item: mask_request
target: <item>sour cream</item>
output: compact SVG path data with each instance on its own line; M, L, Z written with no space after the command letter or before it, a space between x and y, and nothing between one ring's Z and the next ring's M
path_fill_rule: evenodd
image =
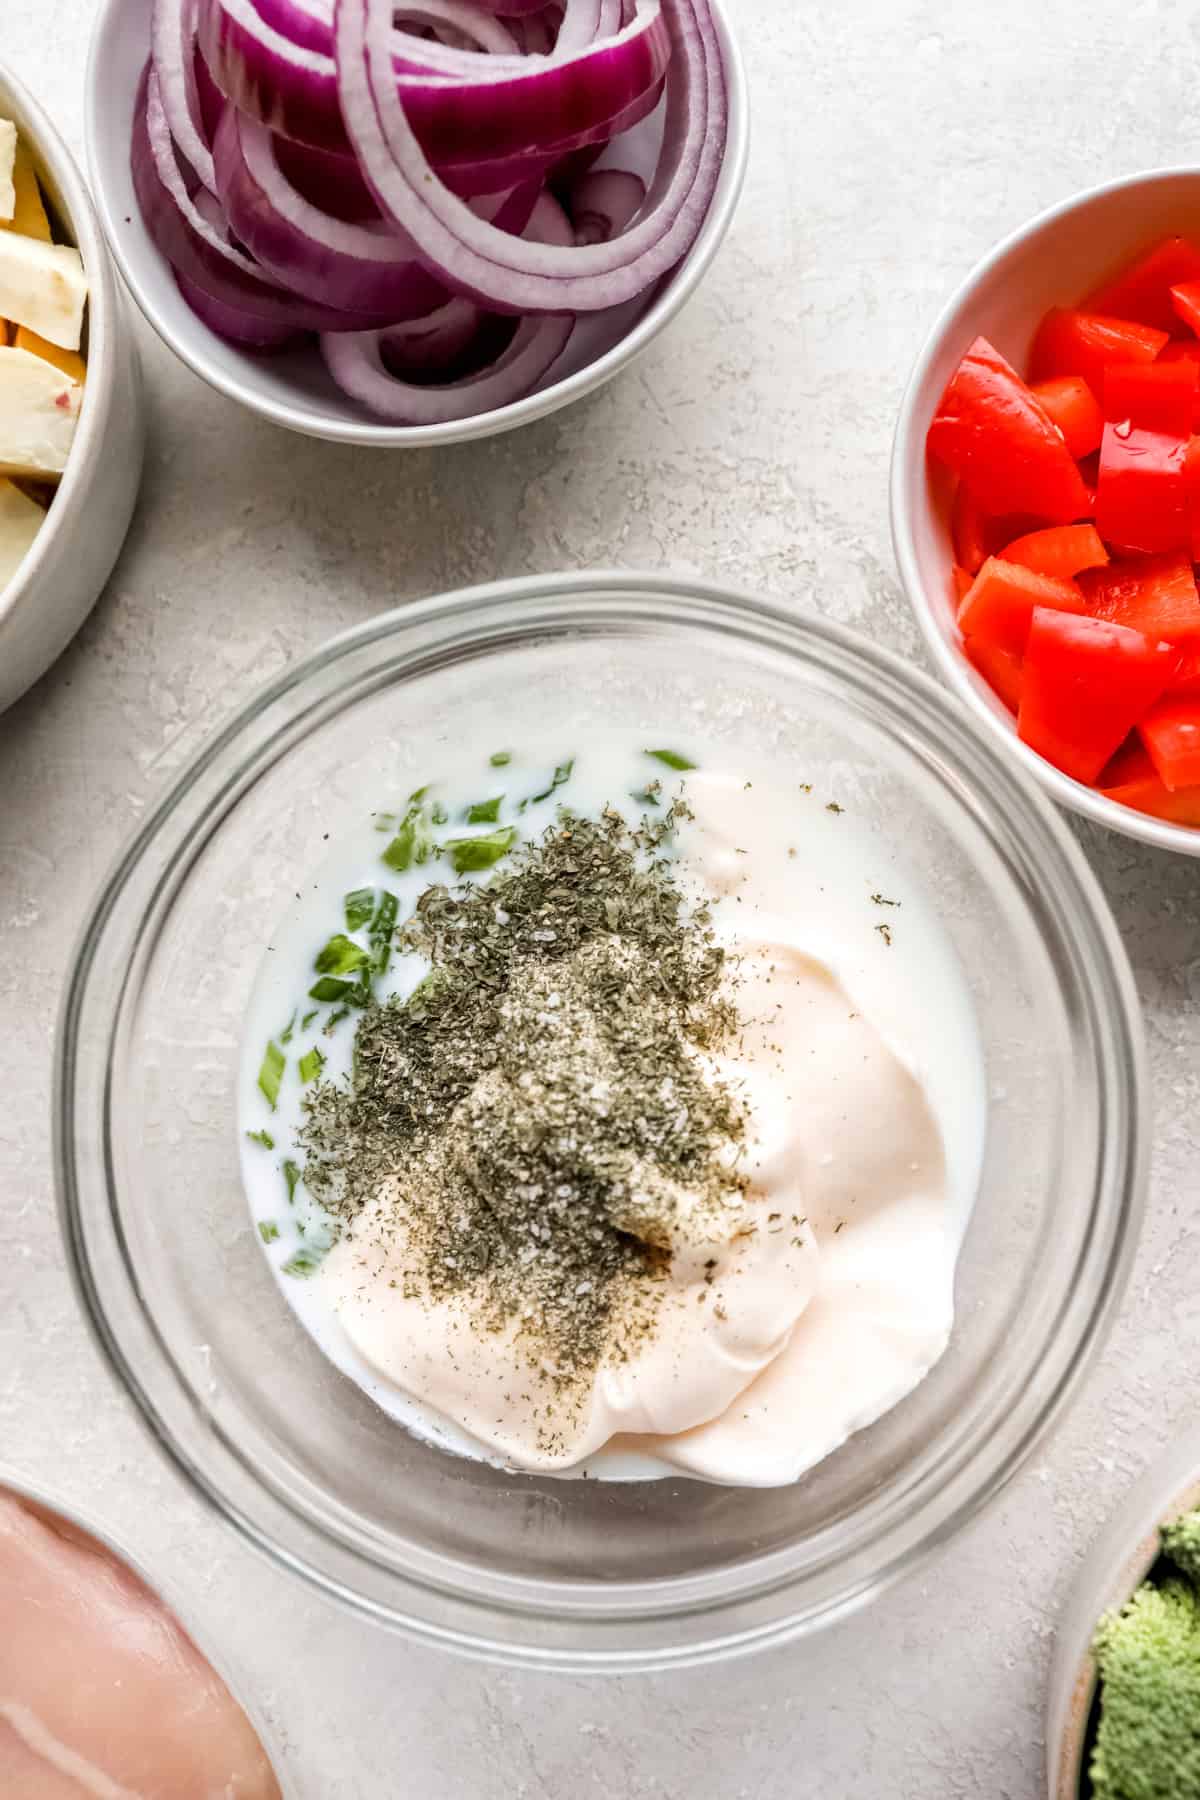
M515 1333L478 1333L459 1299L405 1298L405 1238L389 1183L326 1254L330 1226L294 1175L302 1096L301 1058L319 1047L333 1077L347 1071L354 1018L325 1033L326 1013L294 1027L273 1115L257 1083L264 1051L311 982L314 956L339 922L343 894L389 881L404 918L439 865L395 876L379 864L381 837L369 824L338 847L272 940L248 1015L242 1086L243 1133L269 1133L272 1148L246 1134L243 1161L252 1211L287 1298L326 1354L401 1423L445 1447L532 1472L623 1478L680 1473L743 1486L789 1483L913 1389L945 1349L953 1321L953 1267L978 1180L984 1115L982 1059L966 986L939 922L890 854L829 797L752 772L723 773L701 746L685 746L694 771L671 771L626 738L604 737L575 747L569 777L520 814L518 800L546 791L558 751L493 770L471 763L435 785L449 821L503 789L499 819L520 818L522 833L538 837L562 803L589 815L612 803L636 821L647 781L662 778L665 799L682 790L694 817L678 831L680 885L708 901L737 986L732 996L745 1025L737 1047L714 1060L713 1073L740 1086L752 1120L744 1202L720 1222L678 1228L654 1330L630 1361L599 1366L584 1401L545 1433L546 1388L525 1379L527 1354ZM406 993L425 970L414 958L393 962L386 988ZM316 1263L307 1280L285 1272Z

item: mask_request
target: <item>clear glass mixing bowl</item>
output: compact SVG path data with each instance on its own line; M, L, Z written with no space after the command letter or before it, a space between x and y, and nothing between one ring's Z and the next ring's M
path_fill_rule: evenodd
M867 1601L974 1514L1017 1470L1080 1377L1118 1301L1139 1222L1146 1148L1140 1027L1128 964L1096 883L1062 822L1026 778L935 684L851 633L748 597L660 577L577 574L499 584L401 609L332 642L265 688L215 738L147 817L98 897L65 994L58 1047L56 1137L63 1228L79 1290L102 1347L159 1441L201 1493L257 1548L363 1612L441 1644L541 1667L628 1670L719 1658L790 1638ZM635 726L657 741L685 731L828 787L922 879L969 976L991 1090L983 1182L958 1269L958 1319L948 1354L911 1397L792 1487L756 1492L676 1479L629 1485L528 1478L448 1456L407 1435L329 1364L282 1302L253 1236L239 1178L235 1091L242 1013L268 932L339 822L411 786L443 744L477 736L483 750L514 737L529 720L541 737L599 721Z

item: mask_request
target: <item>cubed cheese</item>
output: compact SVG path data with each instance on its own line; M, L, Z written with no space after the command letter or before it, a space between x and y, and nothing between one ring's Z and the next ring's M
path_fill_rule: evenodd
M43 509L10 481L0 478L0 599L12 580L30 548L45 517Z
M0 220L12 221L16 206L16 197L14 177L17 143L17 134L15 124L8 120L0 119Z
M83 383L86 375L86 364L78 352L60 348L24 326L17 326L11 341L18 347L49 362L76 381Z
M72 247L50 244L12 232L0 232L0 315L19 325L25 325L61 348L79 349L87 285L79 252Z
M47 242L51 242L52 232L31 155L23 142L18 140L13 175L15 195L15 210L10 220L0 219L0 231L11 231Z
M72 445L84 389L44 359L16 347L0 348L0 474L56 479L63 471Z

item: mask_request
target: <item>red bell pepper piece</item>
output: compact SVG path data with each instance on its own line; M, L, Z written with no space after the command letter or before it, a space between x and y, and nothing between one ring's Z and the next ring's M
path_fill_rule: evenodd
M983 566L960 605L957 622L965 638L977 637L1019 655L1024 649L1034 609L1039 606L1081 614L1088 610L1081 588L1071 580L1057 580L1013 563L991 557Z
M1185 643L1180 646L1180 662L1167 692L1174 694L1200 696L1200 645L1190 645Z
M1179 437L1190 435L1200 387L1200 365L1187 358L1167 362L1114 364L1105 371L1104 416L1108 422L1128 422L1138 427Z
M1068 375L1035 384L1031 390L1062 434L1072 456L1079 460L1099 449L1103 432L1104 416L1100 405L1088 384L1081 376Z
M1178 318L1196 334L1200 336L1200 281L1175 286L1170 290L1173 306Z
M1038 401L1003 357L982 337L971 345L946 389L926 439L929 454L956 472L978 506L989 515L1026 514L1049 523L1066 523L1082 517L1088 508L1084 483L1062 437Z
M1057 307L1045 316L1034 340L1030 379L1038 384L1068 374L1082 377L1096 395L1103 392L1104 370L1113 363L1153 362L1168 340L1167 332L1119 318Z
M1022 680L1022 658L1012 651L979 638L965 640L964 650L967 657L1011 712L1016 713L1020 703Z
M1038 606L1034 612L1025 655L1018 732L1024 742L1075 780L1093 783L1115 751L1165 690L1178 663L1177 650L1123 626Z
M1193 697L1168 693L1159 700L1140 721L1139 732L1159 777L1172 793L1188 787L1200 786L1200 701Z
M1178 646L1192 645L1200 649L1200 596L1188 552L1178 551L1155 556L1114 561L1105 568L1081 573L1079 584L1092 616L1142 632L1154 639L1164 639Z
M951 569L956 601L961 601L972 585L974 577L970 572L956 562Z
M1106 543L1121 550L1152 553L1190 546L1191 538L1186 471L1187 437L1140 428L1123 421L1105 424L1096 497L1095 524Z
M1107 797L1141 812L1170 822L1195 826L1200 824L1200 786L1182 789L1173 793L1165 786L1140 740L1135 736L1117 754L1102 772L1098 782L1100 789Z
M1075 525L1052 527L1021 536L1006 546L1000 553L1004 562L1018 564L1037 573L1059 579L1069 579L1082 571L1105 566L1109 560L1104 544L1093 525L1082 523Z
M1082 304L1085 311L1137 322L1170 332L1176 327L1170 291L1176 285L1200 281L1200 249L1183 237L1172 237L1154 246L1126 267L1112 280L1094 291Z

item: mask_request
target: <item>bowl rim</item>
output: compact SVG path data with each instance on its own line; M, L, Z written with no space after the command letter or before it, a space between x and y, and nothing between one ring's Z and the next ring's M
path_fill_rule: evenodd
M485 439L544 418L600 387L640 353L688 302L719 250L734 216L745 179L749 152L748 88L743 56L725 11L725 0L708 0L716 21L728 87L728 138L716 189L697 238L663 292L658 293L630 331L593 362L549 386L492 411L434 425L391 425L375 421L325 418L307 398L291 404L258 394L235 375L215 367L207 355L203 325L183 338L172 331L123 246L123 240L103 178L104 156L97 150L107 103L99 79L100 48L130 0L100 0L93 22L85 72L84 132L87 163L104 235L123 280L141 312L167 348L209 386L276 425L327 441L392 449L418 448ZM157 248L151 246L154 256L165 262Z
M12 618L36 586L58 539L75 527L75 502L97 457L103 453L105 429L113 395L116 374L119 307L114 272L92 198L76 159L40 102L8 66L0 65L0 112L12 106L19 136L28 137L35 162L43 166L62 198L66 224L83 259L88 282L88 342L87 373L75 436L54 500L32 544L7 587L0 589L0 627Z
M209 1630L194 1623L192 1604L180 1596L173 1576L161 1576L146 1563L140 1551L134 1552L124 1540L90 1510L67 1498L59 1488L23 1473L6 1460L0 1459L0 1498L7 1494L52 1514L83 1533L133 1574L163 1605L223 1683L237 1706L243 1711L259 1739L278 1782L284 1800L298 1800L278 1735L263 1714L256 1697L246 1697L238 1668L232 1666L221 1648L214 1648Z
M892 543L900 580L929 655L942 676L992 738L1021 763L1060 806L1120 834L1159 849L1200 858L1200 829L1156 819L1107 798L1098 790L1074 780L1024 744L987 694L959 647L939 625L940 607L922 579L914 547L913 516L921 507L916 471L926 468L924 440L929 420L919 418L921 393L930 372L955 329L958 318L979 287L1028 241L1079 211L1116 193L1192 178L1200 184L1200 164L1178 164L1132 172L1076 192L1042 210L1009 232L971 267L939 309L917 355L904 392L893 437L889 483L889 508Z
M54 1148L60 1224L77 1294L97 1344L158 1442L200 1495L255 1548L359 1612L427 1642L525 1666L601 1673L684 1666L780 1643L850 1612L894 1583L998 1494L1026 1460L1083 1378L1116 1313L1136 1247L1149 1155L1143 1033L1129 961L1097 879L1062 819L1024 774L1010 766L974 731L964 708L929 676L839 624L722 586L660 574L586 570L496 582L402 606L334 637L252 695L205 744L140 821L88 913L63 987L55 1050ZM760 1556L726 1593L701 1591L707 1578L688 1577L671 1597L640 1583L598 1597L563 1581L548 1607L533 1581L489 1574L410 1548L394 1583L403 1587L403 1604L369 1597L300 1549L282 1544L197 1461L127 1355L99 1291L80 1202L80 1144L75 1118L79 1033L103 935L139 865L155 869L155 896L173 888L180 858L217 827L212 818L193 820L165 862L157 839L192 786L215 767L222 777L217 803L227 806L243 780L224 766L240 739L270 708L311 682L314 717L328 704L319 679L339 662L403 632L413 669L427 665L431 627L442 626L441 652L458 653L454 625L499 646L544 639L547 629L576 632L589 612L627 624L693 625L781 655L789 647L849 679L851 669L886 703L901 698L905 729L931 731L964 757L991 765L985 799L956 778L958 798L980 823L980 804L1022 818L1025 838L1039 834L1070 901L1073 955L1088 947L1088 969L1077 974L1104 1118L1092 1188L1090 1225L1080 1233L1078 1277L1055 1304L1041 1383L1028 1383L1003 1420L1004 1445L946 1445L938 1458L936 1486L904 1518L894 1512L909 1490L902 1483L869 1570L850 1568L833 1591L799 1608L788 1551ZM631 1638L652 1623L704 1614L711 1633L702 1640L631 1648L530 1645L494 1626L497 1613L513 1625L523 1614L581 1630L620 1625ZM750 1625L719 1618L723 1610L783 1593L788 1611ZM422 1596L430 1592L472 1609L472 1628L432 1620ZM292 1524L326 1533L323 1542L353 1560L362 1544L335 1538L283 1497ZM253 749L255 762L303 719L298 711ZM120 995L102 1019L108 1054L121 1005ZM279 1503L281 1495L251 1470L259 1498ZM138 1277L127 1268L130 1294L140 1304ZM111 1167L101 1177L112 1212ZM221 1454L241 1455L222 1435ZM519 602L520 624L504 626Z

